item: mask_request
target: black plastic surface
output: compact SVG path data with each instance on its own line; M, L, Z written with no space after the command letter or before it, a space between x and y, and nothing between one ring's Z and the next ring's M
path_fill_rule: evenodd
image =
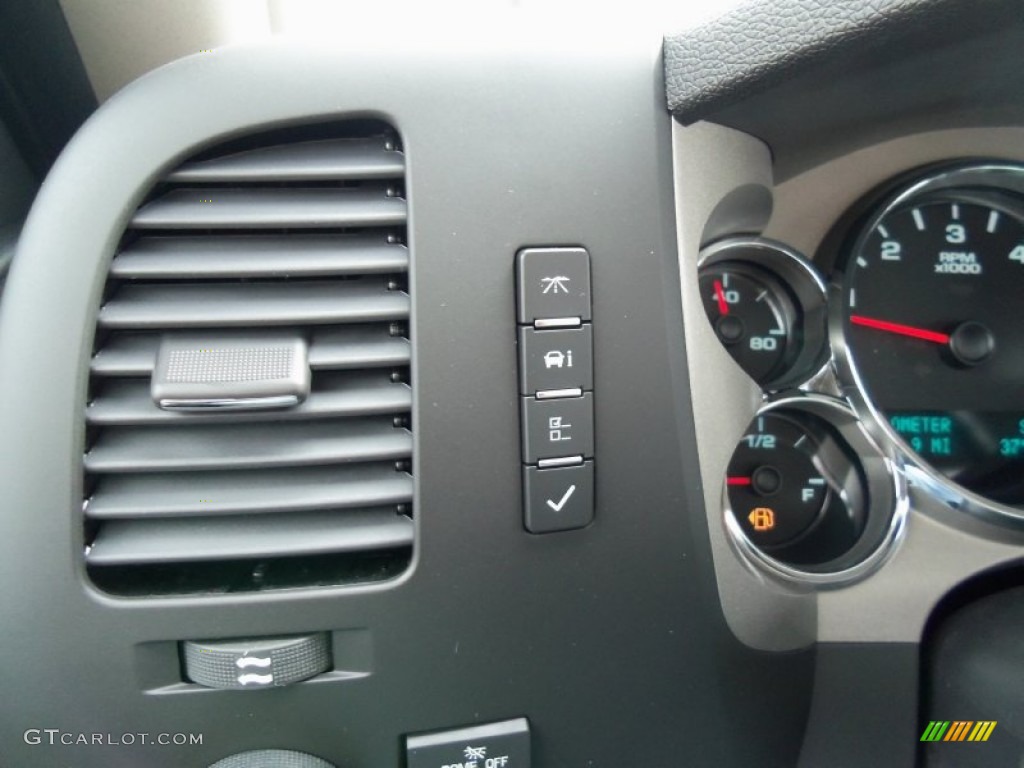
M874 644L826 643L817 645L815 666L814 703L804 736L798 768L863 768L867 766L908 767L913 765L918 736L917 717L918 646L914 644L879 643Z
M688 123L716 110L760 92L766 88L840 58L853 59L864 45L880 47L917 27L941 23L953 11L975 5L964 0L883 0L879 2L832 2L828 0L770 0L766 2L750 2L696 30L668 37L665 52L668 106L679 119Z
M1024 120L1024 106L1018 97L1024 87L1024 74L1017 62L1024 39L1019 4L1013 0L886 0L879 2L833 2L829 0L772 0L748 4L701 28L666 39L665 50L669 108L685 123L706 119L756 135L771 145L776 163L776 179L787 178L837 154L905 133L958 126L1012 124Z
M921 721L997 721L988 741L981 743L953 743L942 741L921 745L924 767L936 768L1018 768L1024 760L1024 655L1021 642L1024 632L1024 586L1015 586L976 598L944 616L932 627L928 637L924 670L926 693Z
M461 55L340 52L333 48L270 46L198 56L155 73L114 98L80 134L49 179L30 217L2 309L0 354L5 398L0 402L2 525L0 576L11 587L0 595L4 636L4 689L21 693L0 698L0 743L11 766L205 765L240 750L296 748L349 768L400 766L403 735L525 715L531 723L535 761L546 768L641 765L793 766L810 701L811 653L755 653L738 642L722 619L697 471L681 324L673 210L670 127L656 53L646 42L567 54L562 44L525 45L473 47L473 67ZM382 112L399 128L408 155L412 268L418 547L411 573L389 586L286 591L277 595L110 599L85 585L78 512L85 381L95 306L107 261L129 214L152 181L202 144L269 124ZM523 529L513 264L516 251L534 243L582 243L591 254L595 335L597 507L594 525L571 535L532 536ZM332 675L257 695L184 686L159 675L165 664L144 651L186 639L333 631L359 639L359 675ZM30 744L25 730L51 727L70 733L202 733L203 743L180 747Z

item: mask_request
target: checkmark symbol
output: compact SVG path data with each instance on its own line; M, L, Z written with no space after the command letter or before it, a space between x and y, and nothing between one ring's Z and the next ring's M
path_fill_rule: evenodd
M557 503L549 499L546 502L551 509L556 512L560 512L576 490L576 485L571 485L562 497Z

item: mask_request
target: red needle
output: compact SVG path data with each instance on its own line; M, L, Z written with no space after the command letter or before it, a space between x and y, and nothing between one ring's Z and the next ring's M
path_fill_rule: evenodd
M715 296L717 300L719 311L721 315L729 315L729 307L725 297L724 289L721 280L714 280L714 286Z
M752 484L752 479L749 477L727 477L727 485L732 486L748 486Z
M950 340L950 335L910 326L857 315L851 315L850 320L852 324L918 339L946 345Z

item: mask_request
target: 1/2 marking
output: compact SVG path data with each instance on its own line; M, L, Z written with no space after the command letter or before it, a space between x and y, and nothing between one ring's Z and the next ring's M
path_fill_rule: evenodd
M776 436L772 434L757 433L745 435L742 439L750 449L758 449L772 451L776 449Z

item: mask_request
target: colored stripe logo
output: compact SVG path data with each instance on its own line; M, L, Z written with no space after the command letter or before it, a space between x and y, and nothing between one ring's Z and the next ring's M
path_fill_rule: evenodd
M988 740L997 725L997 721L930 721L919 740L923 742L953 741L958 742L968 741L977 742L983 742Z

